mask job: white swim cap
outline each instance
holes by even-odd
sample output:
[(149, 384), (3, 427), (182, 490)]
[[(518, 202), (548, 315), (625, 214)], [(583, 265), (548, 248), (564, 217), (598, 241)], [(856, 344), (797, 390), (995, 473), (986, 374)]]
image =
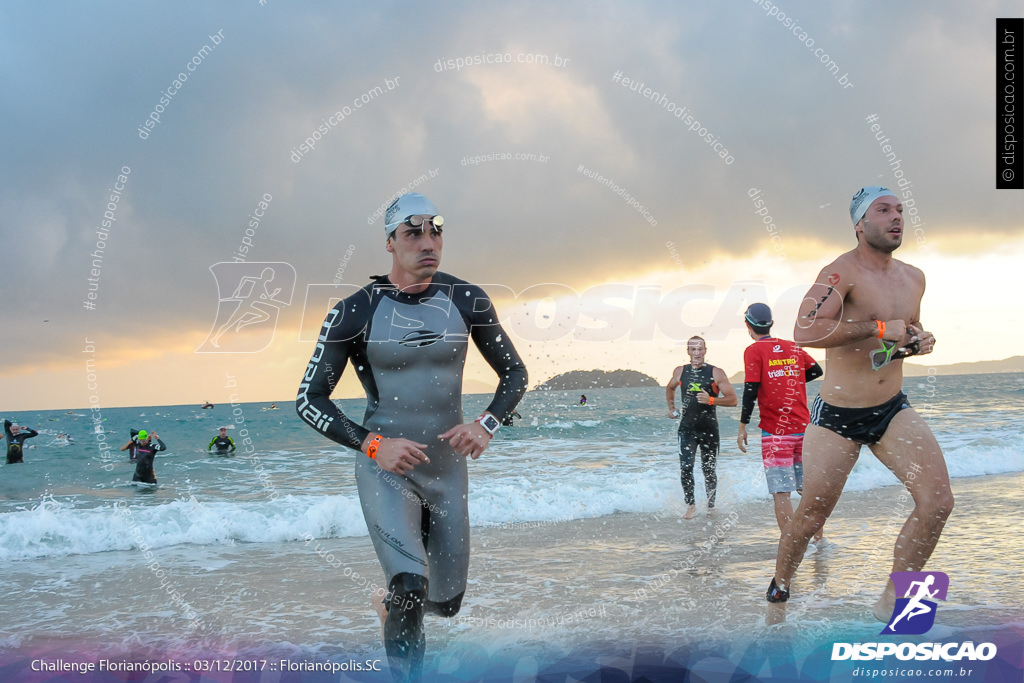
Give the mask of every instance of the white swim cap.
[(437, 215), (438, 211), (435, 205), (422, 194), (411, 192), (402, 195), (396, 199), (387, 207), (385, 215), (385, 233), (388, 238), (402, 222), (411, 216), (418, 215)]
[(877, 186), (867, 186), (863, 188), (856, 193), (851, 201), (850, 210), (851, 218), (855, 226), (861, 220), (872, 203), (877, 199), (884, 196), (899, 197), (886, 187)]

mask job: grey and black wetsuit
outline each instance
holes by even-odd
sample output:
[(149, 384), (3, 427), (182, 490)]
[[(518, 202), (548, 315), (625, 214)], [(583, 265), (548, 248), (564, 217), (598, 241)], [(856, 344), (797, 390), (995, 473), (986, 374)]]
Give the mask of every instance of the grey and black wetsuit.
[(29, 428), (20, 428), (19, 434), (15, 435), (12, 433), (10, 420), (4, 420), (4, 429), (7, 442), (7, 456), (6, 461), (8, 464), (23, 463), (23, 443), (26, 439), (35, 437), (39, 434), (36, 430)]
[(157, 483), (154, 468), (154, 461), (156, 453), (167, 450), (165, 444), (159, 439), (151, 440), (148, 445), (137, 441), (135, 450), (136, 460), (136, 469), (133, 477), (133, 481), (153, 484)]
[(216, 455), (225, 455), (236, 451), (236, 447), (231, 437), (218, 435), (212, 439), (208, 446), (208, 453), (216, 445)]
[(719, 430), (715, 406), (698, 403), (697, 396), (703, 390), (713, 397), (718, 396), (718, 387), (713, 378), (714, 365), (706, 364), (697, 369), (687, 363), (680, 378), (681, 406), (681, 417), (678, 432), (681, 479), (685, 502), (689, 505), (695, 504), (695, 482), (693, 474), (696, 452), (700, 449), (701, 467), (704, 475), (709, 509), (715, 506), (717, 483), (716, 463), (719, 450)]
[[(501, 421), (514, 409), (527, 387), (527, 371), (501, 325), (491, 302), (481, 288), (438, 271), (425, 291), (414, 294), (400, 292), (383, 276), (334, 307), (326, 317), (298, 393), (296, 409), (302, 419), (328, 438), (357, 451), (370, 431), (388, 438), (404, 438), (429, 445), (424, 450), (430, 460), (402, 476), (386, 472), (360, 452), (355, 461), (356, 480), (367, 528), (389, 584), (402, 573), (429, 577), (427, 610), (450, 617), (457, 613), (466, 587), (470, 542), (467, 501), (468, 485), (467, 459), (456, 454), (438, 435), (463, 422), (461, 400), (463, 369), (470, 337), (501, 381), (487, 410)], [(348, 418), (329, 398), (348, 363), (352, 364), (367, 396), (367, 409), (361, 425)]]

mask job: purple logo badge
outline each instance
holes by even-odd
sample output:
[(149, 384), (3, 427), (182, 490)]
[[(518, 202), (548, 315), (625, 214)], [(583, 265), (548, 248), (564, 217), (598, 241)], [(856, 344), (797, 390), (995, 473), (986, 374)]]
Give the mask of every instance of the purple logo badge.
[(949, 578), (944, 572), (895, 572), (890, 575), (895, 586), (897, 598), (896, 603), (888, 624), (880, 634), (918, 635), (925, 633), (933, 626), (937, 604), (935, 600), (945, 601), (949, 585)]

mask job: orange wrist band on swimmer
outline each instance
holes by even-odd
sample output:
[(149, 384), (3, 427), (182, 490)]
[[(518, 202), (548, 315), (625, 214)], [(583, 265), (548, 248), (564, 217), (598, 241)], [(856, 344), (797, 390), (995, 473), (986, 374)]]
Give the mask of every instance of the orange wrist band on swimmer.
[(369, 443), (367, 447), (366, 454), (370, 459), (375, 459), (377, 451), (379, 447), (383, 437), (379, 434), (375, 434)]
[(886, 322), (879, 320), (875, 320), (878, 330), (878, 338), (883, 338), (886, 328)]
[(716, 397), (713, 396), (709, 397), (709, 405), (711, 405), (713, 406), (715, 402), (715, 398)]

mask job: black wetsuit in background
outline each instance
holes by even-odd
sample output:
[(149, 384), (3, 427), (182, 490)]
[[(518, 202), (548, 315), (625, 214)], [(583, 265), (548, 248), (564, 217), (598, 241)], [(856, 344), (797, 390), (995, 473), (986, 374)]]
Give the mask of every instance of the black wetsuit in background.
[(681, 478), (685, 502), (689, 505), (695, 504), (695, 482), (693, 474), (696, 452), (700, 450), (702, 471), (704, 475), (709, 509), (714, 507), (717, 487), (716, 461), (719, 450), (719, 430), (715, 406), (698, 403), (697, 396), (702, 390), (713, 397), (718, 396), (718, 387), (713, 378), (714, 366), (706, 363), (696, 370), (689, 364), (685, 366), (680, 381), (681, 403), (681, 418), (678, 431)]
[(150, 444), (146, 445), (141, 442), (136, 442), (136, 469), (132, 481), (156, 484), (157, 482), (153, 465), (156, 453), (167, 450), (165, 444), (159, 439), (155, 439), (155, 443), (152, 439)]
[(37, 431), (30, 428), (21, 428), (17, 436), (12, 433), (10, 428), (12, 424), (9, 420), (4, 420), (4, 429), (7, 441), (7, 464), (23, 463), (22, 445), (26, 439), (34, 437), (38, 435)]
[(235, 452), (236, 447), (230, 436), (217, 436), (212, 439), (208, 447), (208, 451), (216, 445), (216, 455), (224, 455)]

